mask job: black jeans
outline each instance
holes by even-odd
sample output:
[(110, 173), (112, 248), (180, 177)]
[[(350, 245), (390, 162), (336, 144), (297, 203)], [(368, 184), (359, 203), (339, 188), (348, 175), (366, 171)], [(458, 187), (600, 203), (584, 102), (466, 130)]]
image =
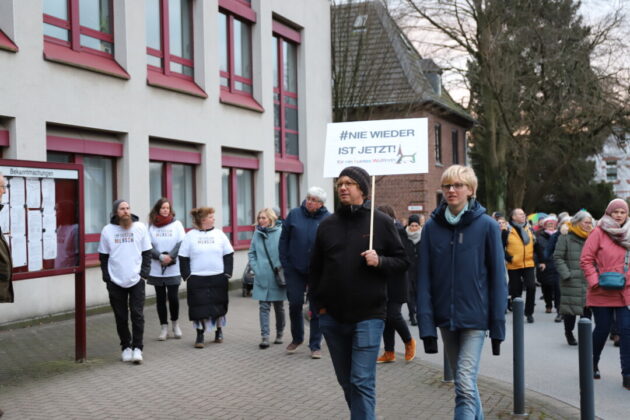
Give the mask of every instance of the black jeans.
[(561, 297), (560, 292), (559, 281), (558, 277), (553, 279), (549, 279), (545, 282), (541, 282), (541, 289), (545, 303), (546, 308), (550, 309), (554, 306), (557, 311), (560, 306), (560, 299)]
[(408, 327), (402, 316), (401, 311), (402, 304), (394, 302), (387, 302), (387, 316), (383, 333), (383, 338), (385, 351), (394, 351), (395, 345), (395, 331), (399, 334), (404, 343), (407, 343), (412, 338)]
[(416, 283), (416, 279), (411, 279), (407, 279), (409, 289), (408, 290), (409, 294), (408, 295), (407, 305), (409, 313), (410, 320), (417, 315), (417, 302)]
[(178, 294), (179, 284), (174, 285), (162, 286), (155, 285), (156, 297), (156, 306), (161, 326), (168, 323), (166, 301), (168, 292), (168, 304), (171, 317), (171, 321), (177, 321), (179, 313), (179, 298)]
[[(565, 333), (567, 333), (572, 332), (575, 326), (576, 320), (576, 315), (564, 315), (563, 317)], [(585, 306), (582, 317), (585, 317), (591, 319), (591, 312), (589, 308)]]
[(524, 312), (526, 316), (532, 315), (534, 311), (536, 286), (535, 285), (535, 274), (534, 267), (514, 270), (508, 270), (509, 286), (509, 292), (512, 300), (517, 297), (521, 297), (524, 288), (526, 292), (525, 308)]
[[(115, 317), (117, 332), (120, 339), (121, 350), (129, 347), (143, 349), (143, 343), (144, 321), (143, 310), (145, 299), (145, 282), (141, 279), (137, 284), (129, 288), (123, 288), (110, 281), (106, 283), (109, 294), (110, 303), (114, 313)], [(131, 315), (132, 333), (130, 333), (128, 324), (129, 314)]]

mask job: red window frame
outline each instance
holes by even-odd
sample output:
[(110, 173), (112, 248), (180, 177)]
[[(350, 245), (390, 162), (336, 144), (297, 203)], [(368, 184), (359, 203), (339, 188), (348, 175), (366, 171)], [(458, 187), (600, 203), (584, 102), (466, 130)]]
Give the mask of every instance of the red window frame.
[[(226, 38), (227, 42), (228, 71), (220, 71), (220, 77), (225, 77), (228, 81), (228, 86), (220, 85), (220, 102), (233, 105), (260, 112), (264, 112), (264, 108), (253, 98), (254, 94), (236, 89), (236, 81), (251, 86), (253, 91), (253, 78), (247, 78), (234, 74), (234, 35), (233, 28), (235, 19), (244, 24), (251, 26), (256, 23), (257, 17), (256, 12), (252, 10), (250, 2), (238, 0), (219, 0), (219, 13), (224, 14), (227, 18)], [(250, 60), (253, 66), (252, 57), (252, 52), (250, 47)], [(250, 38), (250, 46), (253, 45)]]
[[(193, 166), (201, 164), (201, 153), (197, 152), (176, 150), (157, 147), (150, 147), (149, 152), (149, 157), (150, 161), (163, 163), (162, 182), (162, 195), (172, 201), (173, 199), (173, 188), (172, 171), (173, 164), (183, 164)], [(196, 205), (196, 178), (194, 175), (195, 171), (193, 169), (192, 189), (193, 187), (193, 209)], [(189, 230), (187, 226), (185, 230)]]
[[(70, 138), (51, 135), (47, 135), (47, 151), (52, 152), (59, 152), (69, 154), (73, 163), (83, 164), (83, 159), (85, 155), (99, 156), (113, 158), (119, 158), (123, 156), (123, 145), (119, 143), (114, 143), (92, 140)], [(86, 254), (86, 265), (91, 266), (99, 265), (98, 253)], [(84, 239), (85, 243), (92, 242), (100, 242), (100, 233), (89, 233), (85, 232)], [(116, 197), (117, 174), (116, 163), (114, 160), (114, 168), (112, 176), (112, 192), (114, 197)]]
[(19, 49), (15, 43), (0, 29), (0, 50), (4, 50), (12, 52), (18, 52)]
[[(160, 0), (160, 38), (161, 50), (157, 50), (146, 46), (146, 54), (159, 58), (162, 62), (162, 68), (147, 64), (147, 82), (149, 85), (156, 86), (204, 98), (208, 96), (194, 81), (193, 77), (181, 73), (170, 71), (171, 62), (190, 67), (194, 70), (194, 49), (192, 59), (187, 59), (171, 54), (170, 50), (169, 7), (169, 0)], [(194, 41), (194, 20), (192, 16), (193, 10), (191, 1), (190, 39)]]
[[(238, 225), (237, 205), (238, 189), (237, 174), (236, 169), (259, 170), (259, 163), (258, 159), (254, 158), (231, 156), (222, 156), (222, 167), (230, 170), (228, 183), (229, 193), (230, 225), (223, 225), (223, 231), (227, 234), (231, 234), (232, 240), (232, 244), (235, 250), (239, 250), (248, 249), (252, 240), (238, 240), (238, 232), (254, 231), (254, 224)], [(252, 192), (252, 203), (255, 203), (255, 193), (253, 187)]]
[[(47, 14), (43, 14), (43, 22), (69, 31), (69, 42), (44, 34), (44, 57), (48, 60), (63, 63), (125, 79), (130, 79), (129, 75), (114, 59), (114, 55), (109, 53), (80, 45), (80, 36), (85, 35), (108, 42), (115, 46), (113, 29), (111, 34), (98, 31), (80, 25), (79, 0), (67, 0), (68, 10), (68, 20), (61, 19)], [(114, 29), (113, 0), (109, 0), (112, 27)]]

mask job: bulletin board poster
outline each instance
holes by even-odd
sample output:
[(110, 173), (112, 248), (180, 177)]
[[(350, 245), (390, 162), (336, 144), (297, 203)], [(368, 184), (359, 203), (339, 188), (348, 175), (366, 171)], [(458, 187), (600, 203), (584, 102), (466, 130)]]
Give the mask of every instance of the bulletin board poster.
[(7, 187), (5, 193), (0, 199), (0, 230), (11, 251), (14, 277), (16, 280), (53, 275), (69, 274), (84, 269), (83, 224), (83, 172), (82, 165), (0, 159), (0, 173), (4, 176)]

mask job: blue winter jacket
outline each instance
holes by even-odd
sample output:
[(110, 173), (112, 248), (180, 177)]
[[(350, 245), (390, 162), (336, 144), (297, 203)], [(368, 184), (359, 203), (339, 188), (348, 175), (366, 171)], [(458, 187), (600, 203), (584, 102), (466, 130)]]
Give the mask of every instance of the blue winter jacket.
[(457, 225), (450, 225), (445, 218), (446, 203), (444, 202), (434, 211), (422, 230), (418, 263), (417, 289), (420, 338), (437, 337), (437, 327), (445, 327), (452, 331), (460, 329), (470, 329), (489, 330), (491, 339), (505, 340), (505, 313), (507, 302), (507, 288), (505, 278), (504, 253), (498, 224), (489, 216), (485, 214), (486, 209), (473, 199)]
[[(265, 232), (258, 229), (255, 230), (248, 254), (248, 258), (250, 266), (254, 272), (254, 283), (253, 287), (252, 298), (261, 301), (282, 301), (287, 299), (286, 292), (286, 287), (279, 287), (275, 278), (273, 268), (281, 265), (278, 255), (278, 243), (282, 228), (278, 226), (274, 226)], [(266, 253), (268, 252), (274, 266), (272, 267)], [(267, 252), (264, 249), (266, 244)]]
[(279, 246), (280, 254), (280, 260), (284, 269), (293, 269), (303, 274), (308, 274), (312, 248), (315, 240), (317, 230), (319, 225), (324, 219), (330, 215), (327, 209), (323, 206), (311, 215), (306, 208), (304, 201), (301, 206), (290, 211), (287, 217), (283, 222)]

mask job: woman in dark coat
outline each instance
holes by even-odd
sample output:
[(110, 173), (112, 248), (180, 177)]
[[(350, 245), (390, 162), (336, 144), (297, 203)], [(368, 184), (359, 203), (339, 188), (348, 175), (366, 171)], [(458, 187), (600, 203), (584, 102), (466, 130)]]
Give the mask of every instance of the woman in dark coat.
[[(391, 275), (387, 283), (387, 316), (383, 333), (384, 349), (384, 353), (377, 359), (377, 363), (389, 363), (395, 361), (395, 332), (399, 332), (398, 333), (405, 344), (405, 361), (412, 361), (415, 357), (416, 342), (412, 337), (408, 327), (402, 316), (401, 311), (402, 304), (407, 302), (408, 294), (408, 271), (404, 272)], [(378, 209), (391, 217), (394, 224), (398, 232), (402, 243), (405, 248), (408, 260), (414, 255), (413, 244), (407, 239), (407, 235), (402, 225), (396, 220), (396, 216), (392, 207), (388, 205), (378, 207)]]
[(557, 314), (554, 322), (562, 322), (562, 316), (559, 311), (560, 302), (561, 296), (559, 284), (559, 276), (554, 262), (552, 253), (546, 254), (545, 251), (550, 242), (550, 238), (557, 232), (557, 217), (554, 215), (550, 215), (543, 220), (541, 229), (536, 232), (536, 242), (534, 247), (536, 262), (536, 274), (538, 282), (540, 283), (546, 308), (546, 313), (551, 313), (554, 306)]
[(583, 210), (575, 214), (568, 225), (569, 229), (568, 233), (559, 235), (553, 256), (560, 278), (561, 299), (559, 313), (563, 316), (566, 341), (570, 345), (578, 345), (573, 332), (576, 321), (576, 316), (592, 317), (590, 311), (586, 306), (586, 281), (580, 265), (580, 257), (585, 241), (593, 227), (593, 220), (591, 215)]
[[(409, 216), (407, 227), (405, 229), (407, 239), (410, 243), (411, 249), (407, 251), (411, 258), (407, 276), (408, 278), (408, 286), (409, 290), (407, 303), (409, 314), (409, 321), (412, 326), (417, 326), (417, 299), (416, 282), (418, 267), (418, 258), (420, 247), (420, 241), (424, 217), (425, 216), (413, 214)], [(407, 245), (404, 246), (407, 250)]]

